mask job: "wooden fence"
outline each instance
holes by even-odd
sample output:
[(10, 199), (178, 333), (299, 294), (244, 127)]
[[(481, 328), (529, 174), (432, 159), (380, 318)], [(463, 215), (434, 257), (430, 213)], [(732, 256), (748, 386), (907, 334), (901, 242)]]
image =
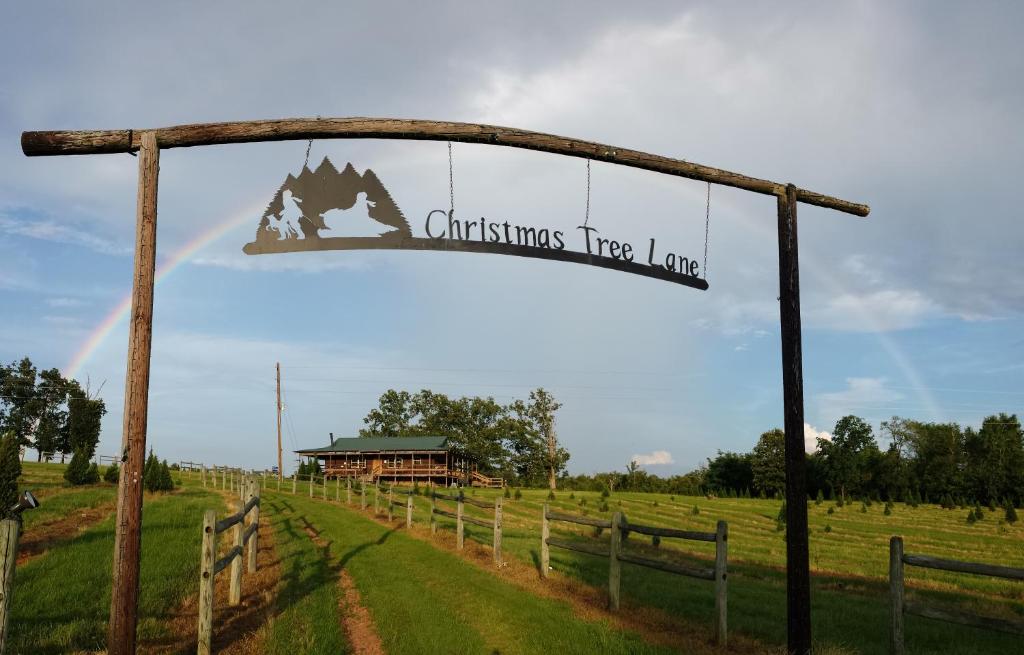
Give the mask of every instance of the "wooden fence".
[[(462, 550), (464, 546), (464, 525), (468, 523), (491, 529), (493, 533), (493, 551), (495, 564), (501, 567), (502, 527), (502, 499), (499, 495), (493, 503), (493, 519), (489, 521), (465, 514), (464, 504), (492, 510), (492, 503), (465, 496), (461, 491), (456, 495), (452, 495), (435, 492), (431, 492), (430, 528), (432, 534), (436, 533), (437, 527), (436, 515), (445, 516), (456, 520), (457, 549)], [(437, 500), (443, 500), (456, 503), (456, 513), (437, 507)]]
[(233, 492), (240, 491), (243, 479), (246, 474), (242, 469), (231, 467), (217, 465), (210, 467), (201, 466), (200, 471), (201, 481), (204, 488), (209, 486), (215, 489), (219, 488)]
[[(610, 520), (551, 512), (545, 503), (542, 514), (541, 560), (540, 565), (542, 577), (547, 578), (550, 565), (550, 546), (609, 559), (609, 609), (618, 610), (620, 602), (621, 563), (625, 562), (645, 567), (715, 582), (716, 638), (719, 645), (727, 645), (727, 552), (728, 526), (725, 521), (717, 521), (717, 532), (698, 532), (629, 523), (622, 512), (615, 512)], [(623, 543), (632, 532), (648, 535), (659, 541), (663, 538), (676, 538), (716, 543), (714, 568), (697, 568), (689, 565), (649, 558), (624, 550)], [(580, 540), (572, 540), (550, 537), (550, 521), (558, 521), (610, 530), (610, 539), (608, 545)]]
[(931, 606), (922, 602), (905, 600), (904, 565), (1024, 581), (1024, 569), (970, 562), (942, 559), (921, 555), (904, 554), (903, 539), (895, 535), (890, 541), (890, 565), (889, 569), (891, 622), (890, 641), (891, 653), (898, 655), (904, 654), (904, 616), (908, 614), (965, 625), (1014, 634), (1024, 635), (1024, 622), (984, 616)]
[[(247, 568), (249, 573), (256, 573), (257, 565), (258, 533), (260, 510), (260, 487), (254, 476), (242, 476), (239, 482), (240, 493), (244, 501), (240, 511), (217, 522), (215, 510), (207, 510), (204, 515), (199, 584), (198, 655), (210, 655), (213, 627), (214, 583), (216, 574), (230, 565), (229, 605), (236, 606), (241, 603), (242, 558), (247, 554)], [(232, 548), (221, 558), (217, 559), (218, 536), (233, 527), (234, 544)], [(251, 518), (246, 528), (246, 519), (251, 513)]]

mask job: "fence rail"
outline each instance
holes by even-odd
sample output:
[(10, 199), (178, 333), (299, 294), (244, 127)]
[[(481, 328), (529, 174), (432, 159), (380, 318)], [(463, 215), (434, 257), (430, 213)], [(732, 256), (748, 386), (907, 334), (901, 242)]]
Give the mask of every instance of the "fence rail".
[[(500, 496), (495, 498), (493, 505), (488, 502), (466, 497), (462, 492), (454, 495), (437, 492), (431, 492), (430, 525), (431, 533), (436, 535), (437, 527), (436, 515), (444, 516), (456, 519), (456, 539), (457, 549), (462, 550), (464, 546), (465, 523), (468, 523), (492, 530), (493, 534), (493, 551), (494, 561), (497, 566), (502, 566), (502, 531), (503, 515), (502, 500)], [(493, 509), (493, 515), (490, 521), (466, 514), (464, 510), (465, 504), (486, 509)], [(437, 506), (437, 500), (442, 500), (456, 503), (456, 512), (452, 513)]]
[(1024, 568), (1015, 568), (997, 565), (936, 558), (928, 556), (905, 554), (902, 537), (894, 536), (890, 540), (890, 566), (889, 571), (890, 593), (890, 650), (895, 655), (903, 655), (905, 648), (904, 616), (908, 614), (926, 618), (1013, 634), (1024, 635), (1024, 621), (991, 617), (956, 610), (937, 607), (918, 601), (905, 600), (904, 565), (1015, 580), (1024, 580)]
[[(621, 563), (624, 562), (671, 573), (715, 582), (716, 636), (718, 644), (723, 647), (727, 645), (727, 550), (728, 528), (726, 521), (718, 521), (716, 532), (697, 532), (629, 523), (621, 512), (616, 512), (609, 520), (552, 512), (546, 503), (542, 511), (541, 557), (540, 567), (542, 577), (547, 578), (550, 567), (550, 547), (555, 547), (609, 559), (609, 608), (614, 611), (620, 608)], [(649, 535), (658, 539), (665, 537), (716, 543), (715, 563), (714, 568), (700, 568), (680, 563), (650, 558), (623, 549), (623, 542), (630, 532)], [(611, 530), (608, 544), (583, 540), (572, 540), (550, 537), (550, 521), (557, 521)]]
[[(215, 576), (230, 565), (229, 605), (236, 606), (241, 603), (242, 559), (248, 554), (247, 573), (256, 573), (257, 566), (258, 534), (260, 510), (260, 487), (255, 476), (240, 474), (238, 484), (242, 505), (239, 511), (218, 521), (215, 510), (207, 510), (204, 515), (202, 544), (200, 558), (198, 629), (197, 652), (201, 655), (211, 655), (212, 644), (214, 592)], [(233, 547), (221, 558), (217, 558), (218, 536), (231, 529), (234, 539)], [(206, 484), (204, 467), (203, 483)], [(246, 526), (246, 518), (250, 519)]]

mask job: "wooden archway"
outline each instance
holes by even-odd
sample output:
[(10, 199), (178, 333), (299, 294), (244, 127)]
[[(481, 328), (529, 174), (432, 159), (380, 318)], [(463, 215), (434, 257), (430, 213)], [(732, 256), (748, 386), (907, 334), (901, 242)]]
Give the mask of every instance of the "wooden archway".
[(862, 217), (869, 214), (868, 206), (784, 184), (681, 160), (582, 140), (512, 128), (467, 123), (381, 118), (309, 118), (185, 125), (152, 129), (23, 132), (21, 142), (25, 156), (75, 155), (138, 152), (139, 173), (135, 256), (123, 427), (122, 470), (119, 485), (108, 651), (114, 655), (135, 653), (141, 539), (142, 473), (146, 437), (156, 243), (157, 191), (160, 149), (285, 140), (364, 138), (448, 141), (515, 147), (595, 160), (728, 186), (775, 197), (777, 204), (786, 472), (787, 612), (789, 653), (809, 653), (811, 648), (810, 594), (804, 440), (801, 335), (797, 228), (797, 204), (803, 202)]

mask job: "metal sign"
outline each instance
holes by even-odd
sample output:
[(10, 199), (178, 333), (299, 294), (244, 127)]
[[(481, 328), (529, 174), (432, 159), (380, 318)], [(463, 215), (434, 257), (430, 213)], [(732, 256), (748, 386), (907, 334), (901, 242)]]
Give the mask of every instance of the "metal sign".
[[(289, 174), (268, 205), (260, 219), (254, 240), (243, 247), (243, 252), (250, 255), (310, 251), (373, 249), (449, 251), (488, 253), (580, 263), (664, 280), (703, 290), (708, 288), (697, 259), (671, 251), (661, 251), (654, 237), (638, 248), (629, 242), (608, 238), (593, 226), (580, 225), (570, 235), (564, 231), (479, 218), (472, 220), (455, 218), (454, 210), (435, 209), (428, 212), (422, 220), (422, 236), (415, 236), (408, 220), (375, 173), (367, 168), (361, 175), (349, 162), (340, 172), (326, 156), (315, 171), (304, 165), (299, 175)], [(351, 236), (354, 232), (373, 232), (373, 236)], [(570, 249), (568, 244), (576, 244), (577, 249)]]

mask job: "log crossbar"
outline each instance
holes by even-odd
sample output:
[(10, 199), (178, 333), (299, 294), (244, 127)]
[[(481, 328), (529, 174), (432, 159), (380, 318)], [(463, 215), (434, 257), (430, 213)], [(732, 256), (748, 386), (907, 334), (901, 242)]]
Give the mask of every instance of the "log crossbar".
[[(501, 554), (503, 515), (502, 500), (500, 496), (496, 498), (493, 503), (467, 497), (462, 493), (452, 495), (435, 492), (431, 492), (430, 523), (431, 534), (436, 534), (437, 528), (436, 516), (442, 516), (456, 519), (456, 539), (457, 549), (462, 550), (464, 546), (465, 536), (465, 523), (492, 530), (492, 546), (495, 565), (500, 567), (503, 563)], [(493, 510), (493, 514), (490, 520), (467, 515), (464, 508), (466, 503), (481, 508)], [(437, 506), (438, 499), (457, 503), (456, 512), (447, 511)]]
[(225, 556), (217, 561), (214, 566), (214, 574), (218, 573), (232, 563), (236, 557), (241, 557), (243, 553), (243, 546), (234, 546)]
[[(607, 557), (609, 561), (609, 609), (615, 611), (620, 608), (621, 562), (694, 578), (715, 582), (716, 636), (718, 644), (724, 647), (727, 643), (727, 550), (728, 528), (726, 521), (718, 521), (716, 532), (712, 533), (682, 530), (629, 523), (622, 512), (615, 512), (609, 520), (552, 512), (545, 502), (542, 511), (540, 568), (541, 578), (547, 578), (550, 570), (550, 546), (600, 557)], [(646, 557), (624, 549), (624, 541), (631, 532), (649, 535), (656, 538), (668, 537), (716, 543), (714, 568), (700, 568), (681, 563)], [(610, 529), (610, 538), (607, 544), (577, 539), (573, 540), (551, 537), (551, 521), (591, 526), (599, 530)]]
[(904, 617), (908, 614), (930, 619), (1018, 635), (1024, 635), (1024, 621), (992, 617), (954, 609), (938, 607), (919, 601), (906, 599), (904, 579), (905, 565), (931, 569), (1014, 580), (1024, 580), (1024, 569), (1004, 566), (937, 558), (923, 555), (904, 554), (903, 538), (895, 536), (890, 539), (890, 567), (889, 572), (890, 594), (890, 651), (895, 655), (903, 655), (905, 651), (905, 640)]
[[(28, 131), (22, 133), (21, 142), (23, 153), (28, 156), (42, 156), (126, 153), (139, 150), (144, 135), (153, 133), (161, 149), (289, 140), (366, 138), (387, 139), (448, 141), (505, 146), (589, 159), (727, 186), (766, 195), (785, 196), (787, 185), (692, 162), (599, 143), (521, 129), (481, 124), (410, 119), (345, 117), (341, 118), (303, 118), (180, 125), (164, 128), (75, 131)], [(863, 217), (871, 211), (868, 206), (804, 189), (796, 189), (796, 199), (801, 202)]]

